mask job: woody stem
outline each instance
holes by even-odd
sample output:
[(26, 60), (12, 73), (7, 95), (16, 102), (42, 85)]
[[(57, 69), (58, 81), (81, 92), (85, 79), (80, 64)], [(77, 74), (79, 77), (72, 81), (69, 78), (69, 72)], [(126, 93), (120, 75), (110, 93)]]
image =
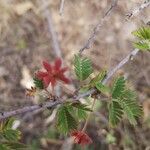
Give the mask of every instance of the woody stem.
[[(82, 131), (84, 132), (86, 130), (89, 120), (91, 116), (92, 112), (89, 113), (83, 128)], [(95, 105), (96, 99), (97, 98), (94, 98), (91, 109), (93, 110)]]

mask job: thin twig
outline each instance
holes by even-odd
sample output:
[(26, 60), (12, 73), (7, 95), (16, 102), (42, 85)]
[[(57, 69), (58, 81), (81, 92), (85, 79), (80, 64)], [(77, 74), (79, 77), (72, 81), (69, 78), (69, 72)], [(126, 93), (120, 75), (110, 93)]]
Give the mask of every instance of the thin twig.
[(150, 0), (146, 0), (138, 7), (134, 8), (131, 12), (126, 15), (128, 17), (125, 19), (130, 19), (135, 16), (139, 14), (142, 10), (150, 6)]
[[(51, 102), (45, 102), (41, 104), (38, 105), (28, 106), (15, 110), (6, 112), (1, 112), (0, 115), (0, 120), (2, 120), (9, 117), (30, 112), (37, 110), (42, 110), (40, 111), (47, 109), (47, 108), (51, 109), (49, 108), (54, 108), (56, 106), (60, 104), (62, 104), (66, 102), (65, 100), (61, 100), (58, 98), (59, 99), (55, 99), (57, 100), (53, 102), (49, 101)], [(122, 67), (136, 56), (139, 51), (140, 50), (136, 49), (134, 50), (127, 55), (119, 64), (114, 67), (114, 69), (110, 70), (105, 79), (104, 81), (103, 79), (103, 84), (106, 84), (111, 77)], [(87, 92), (83, 94), (78, 94), (77, 96), (73, 96), (72, 99), (73, 100), (75, 101), (81, 99), (79, 98), (83, 98), (92, 94), (96, 91), (96, 89), (92, 89)]]
[[(120, 62), (117, 66), (116, 64), (116, 68), (115, 66), (112, 70), (109, 71), (106, 77), (103, 81), (103, 82), (101, 83), (106, 84), (111, 77), (121, 68), (127, 63), (128, 63), (128, 61), (132, 60), (137, 54), (139, 51), (138, 49), (135, 49), (131, 52), (121, 61)], [(77, 95), (79, 96), (74, 97), (76, 101), (77, 100), (81, 98), (86, 97), (92, 94), (97, 90), (93, 88), (93, 89), (90, 90), (85, 93), (81, 94)]]
[(93, 31), (88, 39), (84, 45), (79, 51), (80, 56), (85, 49), (89, 49), (93, 43), (97, 34), (98, 33), (101, 26), (103, 26), (104, 22), (106, 21), (107, 17), (111, 12), (113, 9), (117, 4), (118, 0), (112, 0), (112, 2), (110, 8), (108, 9), (107, 10), (103, 16), (94, 28)]
[(61, 0), (59, 12), (60, 15), (62, 15), (64, 10), (64, 6), (65, 0)]
[[(51, 37), (52, 37), (53, 46), (56, 57), (58, 57), (62, 59), (62, 55), (60, 47), (58, 40), (58, 38), (53, 25), (53, 21), (52, 16), (50, 10), (46, 7), (45, 10), (44, 9), (46, 20), (47, 18), (49, 32)], [(61, 95), (61, 91), (60, 86), (57, 85), (55, 89), (56, 91), (56, 93), (59, 97)], [(45, 7), (47, 3), (47, 0), (42, 0), (43, 5), (44, 5)]]
[(118, 70), (125, 64), (130, 60), (131, 60), (136, 56), (139, 51), (140, 50), (136, 49), (134, 50), (123, 59), (116, 67), (109, 71), (109, 72), (106, 77), (103, 81), (103, 85), (104, 84), (112, 77), (114, 73)]
[(49, 101), (51, 102), (44, 102), (46, 103), (30, 106), (26, 106), (22, 108), (19, 108), (19, 109), (7, 112), (5, 112), (1, 113), (0, 118), (0, 120), (2, 120), (6, 118), (20, 114), (25, 114), (23, 113), (31, 112), (37, 110), (41, 111), (47, 109), (48, 108), (49, 109), (54, 107), (59, 104), (62, 104), (63, 102), (59, 100), (58, 100), (54, 102)]
[[(51, 11), (46, 8), (44, 12), (45, 13), (45, 17), (46, 17), (48, 23), (48, 27), (51, 37), (52, 37), (53, 45), (54, 50), (57, 57), (62, 58), (61, 50), (59, 44), (58, 40), (57, 35), (54, 29), (52, 17), (50, 12)], [(46, 0), (42, 0), (44, 6), (45, 4), (46, 6)]]

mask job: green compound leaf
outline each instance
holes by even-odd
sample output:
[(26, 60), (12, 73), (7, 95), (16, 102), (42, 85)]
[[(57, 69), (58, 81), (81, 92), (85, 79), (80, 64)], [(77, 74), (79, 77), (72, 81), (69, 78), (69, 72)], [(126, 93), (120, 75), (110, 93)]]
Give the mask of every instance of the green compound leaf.
[[(136, 96), (134, 92), (126, 88), (125, 83), (125, 81), (123, 77), (119, 77), (115, 82), (113, 87), (112, 94), (112, 101), (109, 108), (109, 115), (110, 121), (112, 125), (116, 125), (120, 120), (122, 116), (121, 110), (127, 117), (127, 118), (132, 125), (136, 125), (137, 121), (135, 120), (141, 116), (143, 112), (142, 108), (138, 103), (136, 100)], [(117, 116), (119, 115), (119, 111), (121, 116)], [(116, 119), (113, 118), (118, 118), (118, 120)]]
[(141, 50), (146, 50), (150, 51), (150, 40), (143, 40), (139, 42), (135, 42), (134, 44), (134, 48), (135, 47)]
[(102, 82), (105, 77), (106, 77), (107, 73), (107, 72), (108, 71), (104, 70), (99, 73), (98, 74), (98, 75), (91, 80), (89, 84), (90, 87), (95, 87), (96, 84)]
[[(12, 142), (8, 141), (10, 142), (2, 142), (4, 146), (5, 146), (9, 149), (8, 150), (26, 150), (29, 148), (27, 146), (21, 143), (17, 142)], [(4, 149), (6, 150), (8, 149)], [(0, 148), (0, 150), (1, 150), (1, 149)]]
[(88, 118), (87, 117), (87, 112), (92, 112), (92, 110), (85, 104), (83, 104), (79, 102), (80, 103), (73, 103), (72, 105), (75, 109), (77, 118), (80, 120)]
[(89, 76), (92, 72), (92, 66), (91, 62), (88, 58), (79, 56), (80, 55), (75, 55), (74, 63), (75, 71), (77, 78), (81, 81), (82, 81), (88, 78)]
[(57, 118), (57, 127), (59, 130), (61, 132), (65, 134), (66, 134), (71, 131), (75, 129), (77, 129), (77, 122), (73, 115), (71, 114), (68, 106), (64, 105), (62, 106), (58, 109)]
[(39, 79), (35, 77), (33, 78), (35, 86), (35, 87), (40, 89), (44, 89), (44, 85), (41, 79), (40, 81)]
[(9, 150), (20, 150), (26, 147), (24, 144), (18, 142), (19, 138), (20, 140), (21, 132), (15, 129), (12, 129), (12, 127), (14, 123), (15, 119), (14, 121), (14, 118), (11, 118), (5, 121), (0, 124), (0, 149)]
[(150, 27), (141, 27), (143, 28), (139, 28), (138, 30), (132, 32), (132, 34), (138, 38), (143, 40), (150, 39)]
[(123, 110), (127, 117), (129, 121), (132, 125), (136, 125), (137, 123), (136, 119), (142, 115), (143, 111), (142, 112), (142, 107), (139, 105), (138, 104), (136, 100), (136, 96), (135, 93), (130, 90), (126, 89), (128, 90), (125, 90), (121, 97), (118, 99), (118, 103), (120, 104), (123, 109)]
[(15, 120), (14, 118), (9, 118), (9, 119), (5, 121), (2, 123), (1, 124), (0, 131), (5, 131), (3, 130), (11, 129)]
[(110, 91), (109, 87), (106, 87), (108, 86), (101, 84), (103, 83), (97, 83), (95, 86), (97, 89), (99, 91), (105, 95), (109, 95)]
[(92, 111), (89, 107), (88, 109), (88, 105), (80, 103), (80, 102), (76, 103), (72, 103), (71, 105), (76, 108), (86, 111), (88, 111), (92, 112)]
[(140, 28), (137, 30), (131, 33), (139, 39), (137, 43), (136, 41), (134, 44), (134, 47), (139, 49), (142, 50), (146, 50), (150, 51), (150, 27), (144, 27)]
[(3, 137), (7, 140), (12, 141), (16, 141), (20, 139), (21, 132), (17, 130), (9, 129), (5, 130), (3, 132)]
[(79, 120), (85, 120), (86, 119), (88, 115), (87, 112), (83, 110), (78, 108), (76, 112), (76, 114)]
[(15, 118), (11, 118), (7, 120), (1, 124), (1, 129), (0, 130), (1, 134), (0, 135), (1, 135), (3, 139), (10, 141), (16, 141), (20, 139), (20, 135), (21, 135), (20, 131), (12, 129), (13, 124), (15, 120), (13, 119)]
[(114, 101), (113, 99), (109, 105), (109, 122), (112, 127), (115, 127), (120, 121), (122, 119), (123, 111), (119, 103), (114, 99)]
[(116, 79), (113, 85), (112, 92), (112, 98), (116, 99), (117, 98), (121, 96), (125, 89), (125, 81), (124, 77), (120, 77)]

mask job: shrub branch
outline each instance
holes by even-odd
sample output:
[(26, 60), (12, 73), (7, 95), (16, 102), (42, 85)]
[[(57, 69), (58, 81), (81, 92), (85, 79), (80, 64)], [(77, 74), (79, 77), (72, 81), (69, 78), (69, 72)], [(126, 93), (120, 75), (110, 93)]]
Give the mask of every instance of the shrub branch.
[[(9, 117), (18, 115), (23, 114), (28, 112), (32, 112), (36, 110), (42, 111), (48, 108), (49, 109), (53, 108), (60, 104), (64, 104), (66, 101), (67, 100), (63, 100), (59, 98), (55, 98), (49, 101), (50, 102), (45, 102), (41, 104), (38, 105), (26, 106), (22, 108), (20, 108), (16, 110), (5, 112), (1, 112), (0, 115), (0, 121)], [(105, 79), (104, 79), (102, 83), (105, 84), (106, 84), (109, 79), (122, 67), (136, 56), (139, 51), (138, 49), (135, 49), (127, 55), (118, 65), (111, 70), (110, 70)], [(76, 101), (80, 99), (81, 98), (86, 97), (92, 94), (97, 90), (93, 88), (92, 89), (88, 91), (83, 94), (73, 95), (72, 97), (72, 101)]]

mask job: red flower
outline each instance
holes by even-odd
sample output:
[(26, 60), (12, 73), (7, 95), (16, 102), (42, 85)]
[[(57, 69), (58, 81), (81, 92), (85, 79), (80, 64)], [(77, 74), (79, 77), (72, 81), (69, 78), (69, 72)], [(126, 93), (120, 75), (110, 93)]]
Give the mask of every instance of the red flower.
[(60, 58), (59, 58), (55, 60), (54, 66), (53, 66), (46, 61), (43, 61), (43, 66), (46, 71), (39, 71), (36, 73), (36, 77), (40, 80), (42, 80), (45, 87), (46, 88), (48, 87), (51, 82), (51, 85), (54, 89), (54, 85), (55, 86), (57, 81), (59, 80), (65, 82), (63, 83), (69, 84), (70, 82), (70, 80), (63, 74), (67, 71), (67, 67), (62, 68), (62, 66), (61, 68), (62, 62)]
[(75, 137), (74, 138), (74, 142), (78, 144), (80, 144), (84, 146), (85, 145), (87, 145), (92, 143), (92, 139), (85, 133), (82, 131), (73, 131), (71, 134), (71, 136)]

